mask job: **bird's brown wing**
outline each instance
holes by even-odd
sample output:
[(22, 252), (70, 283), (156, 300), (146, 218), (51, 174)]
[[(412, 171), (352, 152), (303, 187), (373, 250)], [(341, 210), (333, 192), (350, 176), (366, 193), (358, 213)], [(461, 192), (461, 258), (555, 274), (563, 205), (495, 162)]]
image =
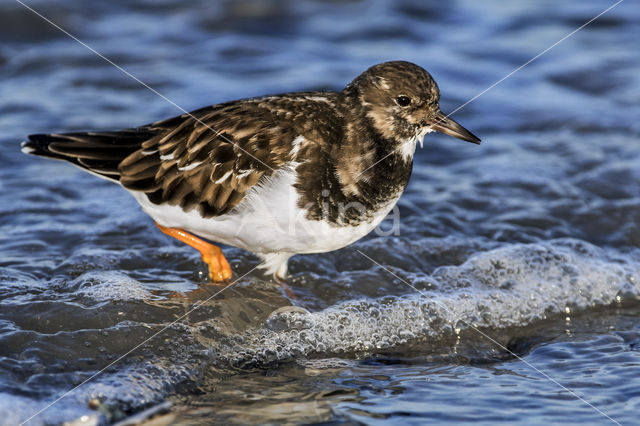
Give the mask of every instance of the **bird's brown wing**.
[[(186, 211), (196, 209), (205, 217), (219, 216), (228, 212), (238, 205), (250, 188), (288, 163), (313, 156), (309, 150), (312, 146), (327, 151), (327, 141), (340, 140), (341, 121), (335, 114), (335, 93), (308, 92), (242, 100), (219, 104), (137, 128), (111, 132), (80, 132), (60, 134), (39, 134), (29, 136), (29, 141), (23, 142), (23, 152), (67, 161), (92, 173), (119, 183), (129, 190), (145, 192), (152, 202), (179, 206)], [(294, 140), (298, 135), (313, 143), (294, 149)]]
[(152, 202), (179, 206), (185, 211), (196, 209), (205, 217), (217, 216), (229, 212), (243, 199), (249, 189), (260, 181), (263, 176), (270, 176), (278, 169), (291, 160), (292, 143), (296, 135), (294, 129), (256, 102), (244, 102), (229, 103), (206, 108), (143, 127), (156, 135), (142, 143), (139, 149), (129, 155), (119, 163), (120, 183), (127, 189), (145, 192)]

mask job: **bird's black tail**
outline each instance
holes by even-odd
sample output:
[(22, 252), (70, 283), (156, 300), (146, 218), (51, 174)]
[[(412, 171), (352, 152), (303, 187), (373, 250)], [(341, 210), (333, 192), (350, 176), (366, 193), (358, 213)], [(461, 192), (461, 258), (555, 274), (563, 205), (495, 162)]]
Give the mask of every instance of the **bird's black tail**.
[(110, 132), (81, 132), (58, 134), (35, 134), (29, 136), (29, 140), (22, 143), (22, 152), (29, 154), (67, 161), (94, 174), (117, 182), (120, 178), (118, 167), (119, 163), (132, 153), (140, 149), (143, 142), (155, 136), (154, 131), (144, 128)]

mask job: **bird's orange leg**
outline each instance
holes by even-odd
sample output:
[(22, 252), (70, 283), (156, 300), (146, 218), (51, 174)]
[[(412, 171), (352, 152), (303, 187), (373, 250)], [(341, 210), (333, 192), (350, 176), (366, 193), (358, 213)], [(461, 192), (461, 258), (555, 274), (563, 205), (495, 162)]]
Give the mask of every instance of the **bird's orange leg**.
[(179, 228), (171, 228), (165, 227), (156, 223), (159, 229), (164, 233), (194, 248), (200, 252), (202, 256), (202, 260), (208, 265), (209, 271), (209, 276), (212, 282), (222, 282), (232, 277), (232, 271), (230, 266), (219, 247), (209, 243)]

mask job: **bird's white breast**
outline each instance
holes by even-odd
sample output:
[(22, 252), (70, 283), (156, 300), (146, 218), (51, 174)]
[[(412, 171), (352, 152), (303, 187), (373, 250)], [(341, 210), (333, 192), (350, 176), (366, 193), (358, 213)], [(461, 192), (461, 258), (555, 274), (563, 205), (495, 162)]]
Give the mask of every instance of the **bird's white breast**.
[(361, 238), (375, 228), (386, 216), (397, 200), (396, 198), (366, 221), (356, 226), (340, 226), (321, 220), (310, 220), (306, 217), (307, 209), (298, 207), (299, 196), (294, 187), (296, 180), (295, 163), (291, 163), (249, 190), (240, 204), (230, 213), (217, 217), (203, 218), (196, 209), (185, 213), (179, 206), (161, 205), (152, 203), (143, 192), (130, 191), (146, 213), (162, 226), (180, 228), (213, 241), (242, 248), (257, 254), (280, 253), (317, 253), (339, 249)]

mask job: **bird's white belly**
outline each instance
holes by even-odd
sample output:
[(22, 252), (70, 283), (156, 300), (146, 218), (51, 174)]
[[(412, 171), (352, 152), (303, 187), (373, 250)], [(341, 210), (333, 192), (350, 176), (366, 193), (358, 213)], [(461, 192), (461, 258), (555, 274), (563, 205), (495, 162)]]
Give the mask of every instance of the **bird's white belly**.
[(144, 193), (131, 191), (146, 213), (162, 226), (180, 228), (213, 241), (242, 248), (257, 254), (278, 253), (317, 253), (335, 250), (345, 246), (361, 238), (375, 228), (386, 216), (398, 199), (393, 200), (373, 217), (357, 226), (337, 226), (321, 220), (310, 220), (306, 218), (307, 210), (298, 206), (299, 197), (293, 185), (296, 179), (295, 164), (281, 169), (264, 182), (250, 189), (240, 204), (229, 214), (205, 219), (195, 210), (186, 213), (179, 206), (159, 205), (151, 203)]

